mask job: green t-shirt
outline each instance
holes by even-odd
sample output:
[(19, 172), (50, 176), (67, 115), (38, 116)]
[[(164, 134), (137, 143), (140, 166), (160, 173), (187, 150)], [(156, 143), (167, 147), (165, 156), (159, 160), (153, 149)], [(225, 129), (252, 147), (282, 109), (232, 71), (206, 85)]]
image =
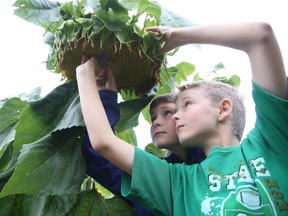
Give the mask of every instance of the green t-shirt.
[(261, 215), (288, 215), (288, 101), (273, 96), (253, 84), (253, 96), (256, 106), (256, 113), (257, 117), (255, 127), (247, 136), (240, 145), (231, 147), (214, 147), (208, 157), (202, 163), (193, 165), (177, 164), (169, 164), (148, 153), (136, 148), (132, 176), (123, 173), (122, 186), (122, 194), (132, 200), (151, 210), (156, 215), (171, 215), (175, 216), (192, 215), (224, 215), (228, 216)]

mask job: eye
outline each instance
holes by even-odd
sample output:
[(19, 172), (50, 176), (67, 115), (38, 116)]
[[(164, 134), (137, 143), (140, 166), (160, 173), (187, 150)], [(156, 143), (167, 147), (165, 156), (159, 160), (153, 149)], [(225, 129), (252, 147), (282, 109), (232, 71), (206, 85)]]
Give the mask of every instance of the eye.
[(151, 116), (151, 122), (154, 122), (156, 118), (156, 116)]
[(185, 109), (187, 106), (188, 106), (192, 104), (192, 102), (190, 101), (186, 101), (184, 104)]
[(172, 110), (168, 110), (164, 112), (164, 115), (169, 117), (173, 115), (175, 112), (170, 111)]

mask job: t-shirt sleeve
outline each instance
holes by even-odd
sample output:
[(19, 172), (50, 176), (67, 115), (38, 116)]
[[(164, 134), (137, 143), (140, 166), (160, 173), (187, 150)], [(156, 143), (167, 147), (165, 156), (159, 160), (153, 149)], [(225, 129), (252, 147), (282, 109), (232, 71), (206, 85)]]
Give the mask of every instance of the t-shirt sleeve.
[(164, 160), (162, 160), (151, 154), (139, 149), (140, 148), (135, 147), (135, 154), (133, 167), (132, 172), (132, 176), (125, 173), (122, 174), (121, 191), (122, 195), (134, 201), (153, 212), (156, 215), (166, 215), (171, 212), (172, 204), (171, 181), (171, 166)]
[(256, 120), (255, 129), (259, 132), (266, 142), (267, 143), (264, 144), (268, 146), (265, 146), (278, 155), (288, 154), (288, 101), (277, 97), (267, 92), (258, 86), (253, 82), (253, 98), (255, 103), (256, 115), (257, 116)]

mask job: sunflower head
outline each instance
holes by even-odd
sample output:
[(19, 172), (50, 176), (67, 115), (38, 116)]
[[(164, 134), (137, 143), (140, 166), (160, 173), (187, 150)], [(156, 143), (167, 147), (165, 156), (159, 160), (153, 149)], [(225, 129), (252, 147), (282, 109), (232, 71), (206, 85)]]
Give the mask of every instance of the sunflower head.
[[(103, 4), (94, 5), (91, 10), (91, 5), (85, 4), (85, 6), (80, 4), (75, 5), (70, 2), (61, 6), (59, 12), (62, 17), (62, 24), (53, 32), (54, 38), (52, 45), (49, 62), (54, 62), (53, 66), (58, 73), (62, 73), (64, 79), (68, 81), (72, 80), (76, 78), (76, 67), (81, 63), (82, 55), (105, 58), (105, 60), (114, 63), (113, 72), (118, 90), (129, 89), (135, 90), (136, 94), (142, 94), (150, 90), (159, 80), (159, 74), (165, 61), (165, 56), (158, 57), (154, 54), (162, 45), (160, 38), (145, 31), (145, 27), (153, 24), (157, 25), (157, 19), (153, 19), (152, 15), (146, 12), (145, 8), (139, 13), (135, 15), (129, 15), (128, 10), (118, 3), (117, 6), (106, 4), (103, 11)], [(139, 25), (140, 16), (145, 14), (144, 22), (142, 19), (142, 26)], [(90, 12), (85, 14), (89, 7)]]

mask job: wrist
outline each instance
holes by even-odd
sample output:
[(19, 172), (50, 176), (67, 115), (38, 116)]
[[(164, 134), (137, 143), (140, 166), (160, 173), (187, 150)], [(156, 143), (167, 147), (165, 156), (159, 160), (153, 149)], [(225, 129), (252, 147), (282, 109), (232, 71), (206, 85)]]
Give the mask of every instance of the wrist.
[(77, 80), (79, 76), (79, 78), (82, 77), (90, 77), (94, 79), (95, 79), (95, 75), (94, 73), (90, 73), (88, 69), (87, 71), (84, 67), (81, 66), (83, 65), (81, 65), (77, 67), (76, 70), (76, 76)]

